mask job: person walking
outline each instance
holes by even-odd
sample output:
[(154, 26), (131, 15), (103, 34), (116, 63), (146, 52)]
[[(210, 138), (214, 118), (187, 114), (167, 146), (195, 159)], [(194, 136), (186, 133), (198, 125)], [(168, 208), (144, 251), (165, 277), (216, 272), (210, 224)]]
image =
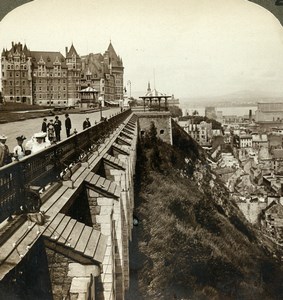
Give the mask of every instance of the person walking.
[(13, 154), (13, 156), (15, 160), (19, 160), (23, 158), (25, 155), (25, 147), (23, 145), (23, 141), (26, 139), (25, 136), (22, 135), (17, 137), (16, 138), (18, 145), (14, 147)]
[(47, 120), (45, 117), (43, 120), (41, 131), (43, 132), (47, 132), (47, 128), (48, 124), (47, 125)]
[(55, 130), (53, 120), (51, 119), (47, 127), (48, 140), (51, 142), (49, 143), (53, 143), (55, 138)]
[(91, 124), (88, 117), (87, 117), (85, 121), (83, 123), (83, 130), (85, 130), (87, 128), (91, 127)]
[(66, 113), (65, 116), (66, 120), (65, 118), (65, 123), (66, 133), (67, 137), (70, 137), (71, 123), (71, 121), (69, 117), (69, 114)]
[(57, 142), (61, 140), (61, 138), (60, 134), (62, 125), (61, 121), (60, 121), (58, 116), (55, 116), (55, 120), (54, 124), (55, 134), (56, 140)]
[(12, 162), (10, 152), (8, 146), (4, 143), (6, 143), (7, 137), (4, 135), (0, 135), (0, 167), (1, 167)]

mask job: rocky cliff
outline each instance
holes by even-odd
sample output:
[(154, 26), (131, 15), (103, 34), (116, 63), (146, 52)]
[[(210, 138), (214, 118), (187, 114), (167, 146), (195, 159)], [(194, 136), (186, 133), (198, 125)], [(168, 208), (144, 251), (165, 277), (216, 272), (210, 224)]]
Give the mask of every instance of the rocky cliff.
[[(136, 214), (140, 222), (134, 233), (140, 237), (134, 255), (141, 260), (137, 271), (138, 277), (138, 287), (141, 299), (281, 299), (283, 295), (282, 281), (283, 277), (283, 272), (280, 261), (281, 254), (277, 250), (267, 239), (247, 222), (235, 203), (231, 201), (227, 190), (221, 182), (208, 166), (205, 155), (200, 147), (184, 132), (177, 125), (173, 124), (174, 147), (166, 144), (156, 138), (156, 133), (153, 126), (140, 142), (137, 167), (136, 184)], [(134, 297), (139, 300), (138, 295)], [(132, 299), (130, 294), (128, 299)]]

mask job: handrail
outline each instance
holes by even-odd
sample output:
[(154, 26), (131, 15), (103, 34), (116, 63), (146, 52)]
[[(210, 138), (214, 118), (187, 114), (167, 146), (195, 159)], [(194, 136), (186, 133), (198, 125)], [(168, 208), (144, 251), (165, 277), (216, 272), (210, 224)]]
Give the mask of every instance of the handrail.
[(12, 163), (0, 168), (0, 222), (1, 222), (16, 212), (20, 212), (20, 207), (25, 204), (25, 192), (29, 186), (34, 185), (43, 187), (50, 183), (62, 180), (60, 174), (67, 170), (70, 165), (79, 162), (82, 155), (86, 155), (86, 153), (93, 152), (94, 145), (98, 146), (103, 143), (105, 138), (111, 134), (113, 130), (125, 120), (130, 114), (132, 110), (128, 109), (111, 117), (110, 118), (91, 127), (43, 150), (35, 154), (24, 157), (22, 160)]

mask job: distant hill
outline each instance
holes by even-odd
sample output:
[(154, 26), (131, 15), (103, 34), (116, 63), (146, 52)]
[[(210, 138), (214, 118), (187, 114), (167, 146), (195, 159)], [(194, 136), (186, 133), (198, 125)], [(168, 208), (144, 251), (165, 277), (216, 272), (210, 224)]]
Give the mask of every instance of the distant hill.
[(211, 97), (192, 98), (186, 97), (180, 98), (180, 103), (183, 104), (189, 103), (193, 105), (195, 104), (199, 107), (212, 106), (210, 105), (217, 106), (247, 106), (256, 105), (260, 102), (283, 102), (283, 95), (277, 95), (272, 97), (267, 94), (259, 93), (252, 91), (239, 91), (233, 93)]
[(235, 203), (229, 199), (229, 194), (226, 188), (210, 169), (206, 161), (205, 154), (195, 141), (191, 138), (177, 125), (173, 122), (173, 133), (174, 147), (166, 144), (156, 138), (156, 132), (153, 127), (141, 141), (139, 147), (136, 177), (136, 215), (140, 221), (135, 233), (139, 238), (139, 244), (133, 253), (142, 260), (137, 275), (139, 279), (139, 284), (138, 288), (140, 295), (129, 294), (127, 299), (190, 299), (195, 300), (230, 299), (283, 299), (283, 270), (279, 259), (283, 253), (278, 253), (276, 247), (259, 232), (248, 223)]

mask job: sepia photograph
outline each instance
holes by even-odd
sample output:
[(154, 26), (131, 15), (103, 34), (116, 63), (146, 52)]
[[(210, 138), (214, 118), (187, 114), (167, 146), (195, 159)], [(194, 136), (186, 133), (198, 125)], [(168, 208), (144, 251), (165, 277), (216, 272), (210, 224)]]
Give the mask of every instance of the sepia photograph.
[(120, 0), (0, 0), (0, 41), (1, 59), (0, 102), (0, 300), (283, 300), (283, 7), (283, 0)]

